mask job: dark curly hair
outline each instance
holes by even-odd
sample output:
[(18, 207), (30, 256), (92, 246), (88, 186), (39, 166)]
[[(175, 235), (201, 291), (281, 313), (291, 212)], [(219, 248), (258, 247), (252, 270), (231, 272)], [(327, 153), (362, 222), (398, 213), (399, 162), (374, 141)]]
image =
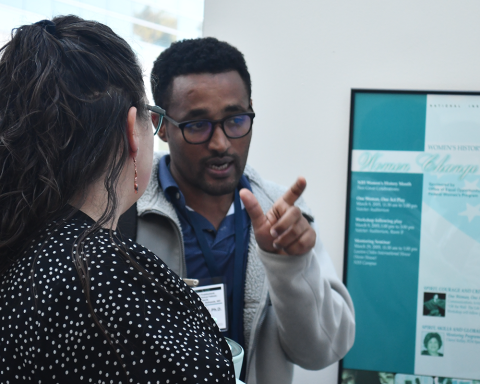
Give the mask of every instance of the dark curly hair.
[[(135, 105), (139, 117), (146, 121), (148, 114), (145, 104), (145, 92), (141, 68), (130, 46), (107, 26), (93, 21), (86, 21), (75, 16), (60, 16), (48, 21), (22, 26), (12, 31), (12, 38), (0, 51), (0, 277), (6, 273), (11, 265), (24, 254), (24, 249), (43, 227), (54, 221), (58, 225), (79, 211), (70, 204), (75, 200), (81, 207), (90, 185), (102, 179), (107, 195), (107, 205), (100, 219), (77, 239), (78, 252), (72, 252), (72, 259), (79, 275), (92, 318), (113, 348), (113, 342), (94, 312), (90, 298), (90, 286), (88, 262), (84, 256), (82, 241), (105, 226), (109, 227), (118, 210), (117, 184), (129, 155), (126, 122), (129, 109)], [(126, 259), (132, 259), (127, 253), (122, 252)]]
[(245, 84), (247, 92), (249, 98), (251, 98), (251, 80), (243, 54), (237, 49), (228, 43), (220, 41), (212, 37), (192, 39), (184, 40), (174, 43), (167, 49), (161, 53), (154, 63), (151, 75), (151, 81), (152, 91), (156, 105), (168, 110), (172, 89), (173, 79), (178, 76), (191, 74), (210, 73), (216, 74), (231, 71), (237, 71)]
[(428, 332), (424, 339), (424, 345), (428, 350), (427, 346), (429, 341), (434, 338), (436, 339), (439, 345), (439, 349), (441, 348), (443, 343), (442, 342), (441, 336), (438, 333), (434, 332), (430, 332), (429, 334)]
[(142, 71), (130, 46), (106, 25), (72, 16), (62, 16), (52, 19), (54, 27), (48, 31), (43, 24), (26, 25), (13, 30), (11, 39), (0, 51), (0, 275), (14, 260), (13, 255), (19, 255), (22, 247), (41, 227), (74, 209), (69, 204), (74, 197), (83, 197), (88, 186), (105, 174), (104, 184), (108, 194), (108, 206), (97, 224), (101, 225), (110, 221), (117, 207), (116, 185), (128, 155), (128, 145), (125, 128), (129, 107), (136, 106), (142, 117), (147, 118)]

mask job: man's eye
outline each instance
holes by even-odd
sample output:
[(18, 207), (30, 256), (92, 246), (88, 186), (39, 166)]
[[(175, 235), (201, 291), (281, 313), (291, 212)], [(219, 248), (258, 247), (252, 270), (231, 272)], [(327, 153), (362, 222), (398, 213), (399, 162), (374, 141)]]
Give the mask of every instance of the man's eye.
[(185, 128), (193, 130), (200, 130), (204, 129), (208, 127), (208, 123), (204, 121), (196, 121), (198, 122), (193, 122), (187, 125)]
[(245, 122), (246, 116), (242, 115), (240, 116), (235, 116), (229, 119), (228, 123), (231, 124), (237, 125), (241, 125)]

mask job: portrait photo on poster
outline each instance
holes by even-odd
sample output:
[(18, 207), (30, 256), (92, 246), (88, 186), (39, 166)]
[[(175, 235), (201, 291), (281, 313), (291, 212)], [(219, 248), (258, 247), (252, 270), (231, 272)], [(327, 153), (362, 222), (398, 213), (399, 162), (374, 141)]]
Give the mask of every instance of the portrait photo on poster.
[(422, 355), (439, 357), (443, 357), (443, 342), (444, 336), (442, 332), (438, 333), (439, 332), (423, 332), (422, 335), (423, 342), (421, 354)]

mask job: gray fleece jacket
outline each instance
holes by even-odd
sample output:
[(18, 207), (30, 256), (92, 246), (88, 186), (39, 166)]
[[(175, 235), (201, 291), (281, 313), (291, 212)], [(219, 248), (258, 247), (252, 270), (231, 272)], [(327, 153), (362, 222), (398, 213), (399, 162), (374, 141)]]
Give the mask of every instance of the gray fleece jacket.
[[(293, 365), (296, 364), (306, 369), (319, 370), (341, 359), (353, 345), (355, 331), (354, 308), (347, 290), (337, 275), (330, 259), (318, 237), (314, 249), (302, 256), (283, 256), (262, 251), (258, 246), (252, 231), (248, 253), (244, 300), (244, 331), (247, 353), (246, 384), (290, 384), (293, 379)], [(158, 183), (158, 162), (165, 153), (156, 153), (150, 182), (146, 191), (137, 204), (138, 216), (137, 241), (155, 253), (174, 271), (181, 277), (187, 277), (182, 233), (179, 220), (174, 207), (166, 198)], [(244, 173), (251, 185), (253, 192), (265, 213), (279, 197), (283, 195), (287, 189), (262, 179), (248, 164)], [(297, 204), (307, 217), (311, 218), (314, 228), (315, 224), (310, 211), (300, 198)]]

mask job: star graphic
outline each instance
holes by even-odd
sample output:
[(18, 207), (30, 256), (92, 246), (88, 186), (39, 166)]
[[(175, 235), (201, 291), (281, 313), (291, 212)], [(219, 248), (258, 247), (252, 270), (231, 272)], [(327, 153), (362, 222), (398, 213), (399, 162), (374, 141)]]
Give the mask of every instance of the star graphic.
[(478, 189), (477, 184), (479, 180), (478, 178), (477, 180), (470, 182), (466, 180), (464, 180), (465, 185), (464, 186), (464, 187), (460, 189), (467, 195), (471, 195), (472, 193), (472, 191), (476, 191)]
[(479, 188), (477, 185), (477, 184), (480, 179), (477, 179), (477, 180), (470, 182), (466, 180), (464, 180), (465, 185), (464, 185), (463, 189), (468, 190), (475, 190)]
[(468, 218), (469, 223), (477, 216), (479, 216), (480, 218), (480, 204), (476, 206), (473, 206), (467, 203), (466, 204), (467, 207), (466, 210), (458, 214), (462, 216), (467, 216)]

